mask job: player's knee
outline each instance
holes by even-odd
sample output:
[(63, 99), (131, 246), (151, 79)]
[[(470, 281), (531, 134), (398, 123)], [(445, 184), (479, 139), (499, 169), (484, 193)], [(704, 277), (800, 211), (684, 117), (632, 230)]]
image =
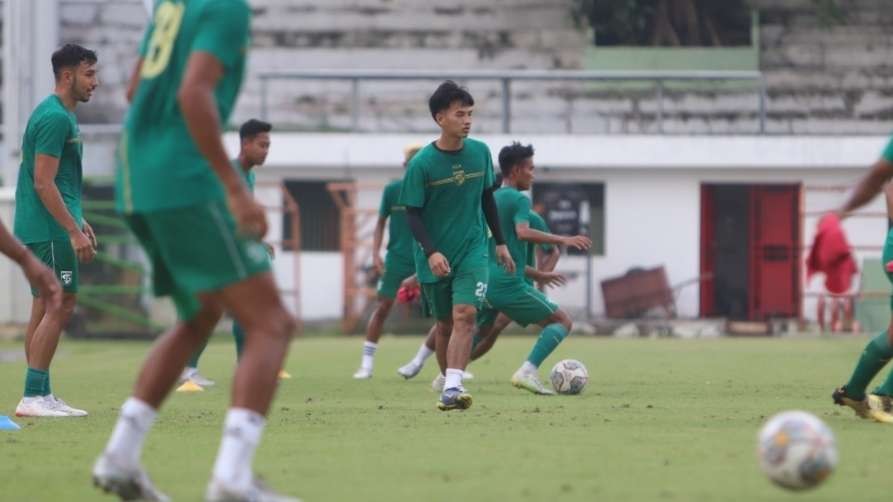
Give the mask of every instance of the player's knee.
[(70, 294), (64, 294), (60, 305), (54, 310), (47, 310), (53, 315), (57, 316), (63, 320), (63, 322), (68, 320), (72, 315), (76, 306), (76, 295)]
[(557, 323), (562, 325), (568, 333), (572, 330), (573, 326), (573, 322), (569, 315), (565, 311), (558, 309), (560, 310), (556, 311), (552, 318), (553, 322)]
[(453, 315), (453, 321), (454, 329), (461, 329), (470, 333), (474, 329), (476, 314), (476, 309), (472, 306), (463, 306), (465, 305), (454, 308)]
[(291, 339), (297, 328), (297, 321), (292, 315), (283, 309), (272, 319), (272, 323), (270, 331), (275, 337), (287, 340)]

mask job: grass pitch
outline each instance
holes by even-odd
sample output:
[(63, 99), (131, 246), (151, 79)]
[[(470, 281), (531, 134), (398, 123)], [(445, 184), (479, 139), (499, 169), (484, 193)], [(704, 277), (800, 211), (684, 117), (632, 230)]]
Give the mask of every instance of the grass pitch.
[[(577, 358), (589, 367), (590, 384), (581, 396), (537, 397), (514, 388), (507, 382), (533, 342), (533, 337), (502, 338), (489, 357), (469, 367), (477, 376), (468, 386), (476, 402), (468, 412), (437, 412), (430, 382), (435, 373), (433, 358), (419, 377), (407, 383), (394, 370), (414, 354), (421, 338), (384, 338), (380, 344), (375, 379), (359, 382), (350, 379), (360, 360), (361, 339), (309, 338), (294, 342), (287, 367), (295, 378), (282, 384), (254, 465), (274, 487), (310, 502), (329, 501), (686, 501), (796, 501), (889, 500), (889, 441), (893, 428), (857, 419), (848, 411), (831, 406), (830, 391), (846, 379), (866, 339), (862, 337), (817, 339), (623, 340), (570, 337), (544, 365), (543, 376), (559, 358)], [(92, 414), (86, 419), (17, 420), (24, 430), (0, 433), (0, 501), (67, 501), (108, 500), (91, 487), (89, 469), (108, 436), (148, 346), (137, 342), (75, 342), (64, 340), (51, 373), (55, 393)], [(200, 501), (216, 453), (234, 359), (232, 343), (222, 335), (208, 347), (200, 370), (219, 384), (205, 393), (171, 396), (147, 442), (143, 460), (157, 484), (176, 500)], [(841, 458), (837, 471), (822, 488), (805, 494), (791, 494), (771, 485), (759, 471), (754, 453), (756, 431), (767, 416), (786, 409), (810, 410), (828, 423), (836, 434)], [(0, 413), (11, 414), (21, 394), (25, 363), (0, 363)], [(0, 350), (17, 350), (18, 344), (3, 343)]]

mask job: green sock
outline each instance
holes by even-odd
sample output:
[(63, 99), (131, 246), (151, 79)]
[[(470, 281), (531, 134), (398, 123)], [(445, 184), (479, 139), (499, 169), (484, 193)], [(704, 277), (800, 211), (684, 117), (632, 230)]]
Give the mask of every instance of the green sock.
[(866, 346), (861, 355), (858, 363), (849, 381), (846, 385), (846, 392), (849, 397), (858, 400), (864, 399), (867, 386), (874, 377), (893, 356), (893, 349), (889, 342), (887, 332), (885, 331), (872, 339)]
[(243, 352), (246, 335), (243, 329), (238, 323), (234, 321), (232, 330), (235, 343), (236, 350), (237, 360), (240, 360)]
[(51, 385), (51, 379), (49, 369), (47, 369), (46, 372), (46, 376), (42, 395), (48, 395), (52, 394)]
[(197, 368), (199, 360), (205, 349), (207, 345), (207, 339), (192, 355), (187, 363), (186, 367), (191, 368)]
[(36, 369), (28, 367), (26, 374), (24, 393), (24, 397), (33, 397), (46, 395), (43, 390), (48, 387), (48, 372), (43, 370)]
[(528, 356), (527, 361), (538, 368), (542, 363), (566, 337), (568, 333), (562, 324), (553, 323), (546, 326), (541, 333), (537, 341)]
[(891, 371), (887, 378), (882, 385), (878, 386), (874, 391), (875, 394), (886, 396), (893, 396), (893, 371)]

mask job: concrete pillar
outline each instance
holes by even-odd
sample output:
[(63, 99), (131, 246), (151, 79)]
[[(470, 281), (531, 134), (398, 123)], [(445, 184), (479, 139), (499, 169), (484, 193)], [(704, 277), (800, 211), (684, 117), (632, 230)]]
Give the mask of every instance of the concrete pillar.
[(3, 2), (3, 73), (4, 77), (3, 96), (3, 132), (5, 152), (0, 169), (3, 185), (14, 185), (21, 157), (21, 140), (30, 114), (36, 104), (54, 90), (54, 80), (50, 59), (53, 51), (59, 46), (59, 0), (31, 0), (27, 1), (7, 0)]

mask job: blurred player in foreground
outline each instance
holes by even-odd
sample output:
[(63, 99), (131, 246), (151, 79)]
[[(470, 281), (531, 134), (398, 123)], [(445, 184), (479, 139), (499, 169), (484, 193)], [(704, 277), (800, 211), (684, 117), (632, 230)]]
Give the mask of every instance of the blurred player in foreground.
[(227, 121), (240, 90), (249, 42), (251, 9), (245, 0), (160, 0), (155, 2), (153, 19), (146, 31), (130, 91), (133, 97), (119, 145), (116, 195), (118, 207), (149, 257), (155, 295), (172, 297), (180, 321), (156, 341), (140, 372), (131, 397), (127, 399), (107, 445), (93, 467), (93, 483), (125, 500), (171, 500), (154, 487), (140, 462), (143, 445), (162, 403), (175, 385), (189, 357), (206, 341), (225, 308), (246, 331), (246, 345), (234, 377), (231, 405), (226, 414), (221, 444), (205, 494), (205, 501), (295, 501), (277, 494), (254, 476), (252, 465), (295, 323), (283, 305), (272, 276), (267, 252), (260, 240), (268, 229), (264, 210), (253, 198), (241, 174), (234, 169), (221, 141), (221, 125)]

